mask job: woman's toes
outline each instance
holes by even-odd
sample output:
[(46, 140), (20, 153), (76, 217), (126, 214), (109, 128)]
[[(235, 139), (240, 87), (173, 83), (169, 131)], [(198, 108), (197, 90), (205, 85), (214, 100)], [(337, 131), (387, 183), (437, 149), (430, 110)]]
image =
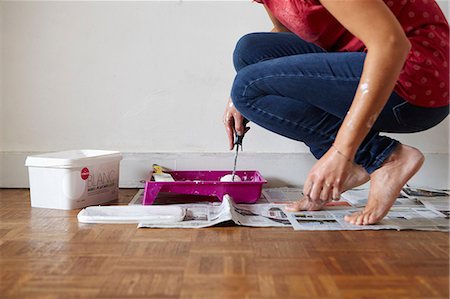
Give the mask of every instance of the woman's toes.
[(369, 224), (375, 224), (382, 220), (385, 217), (381, 217), (374, 214), (371, 214), (369, 218)]
[(286, 211), (290, 212), (294, 212), (301, 211), (301, 208), (303, 205), (300, 199), (299, 201), (291, 203), (285, 206), (286, 210)]
[(365, 213), (364, 212), (359, 215), (358, 216), (356, 222), (357, 225), (362, 225), (364, 220)]
[(361, 212), (356, 212), (350, 215), (346, 215), (344, 218), (344, 220), (351, 224), (355, 224), (356, 219), (357, 217), (360, 213)]
[(287, 212), (294, 212), (308, 210), (310, 205), (310, 203), (307, 199), (303, 198), (302, 198), (297, 201), (289, 204), (285, 206)]
[(290, 212), (305, 211), (315, 211), (323, 209), (321, 208), (328, 202), (312, 202), (312, 201), (305, 198), (303, 198), (297, 201), (286, 205), (285, 207), (286, 211)]
[(351, 219), (352, 219), (350, 215), (345, 215), (344, 218), (345, 221), (350, 223)]
[(353, 214), (344, 216), (344, 220), (349, 223), (355, 225), (366, 225), (373, 224), (379, 221), (379, 217), (376, 217), (373, 213), (369, 212), (361, 211), (357, 211), (359, 212), (354, 212)]
[(353, 215), (345, 215), (344, 220), (349, 223), (352, 223), (353, 219)]
[(365, 225), (372, 224), (370, 223), (371, 215), (373, 214), (369, 213), (365, 213), (363, 219), (363, 223), (361, 224)]

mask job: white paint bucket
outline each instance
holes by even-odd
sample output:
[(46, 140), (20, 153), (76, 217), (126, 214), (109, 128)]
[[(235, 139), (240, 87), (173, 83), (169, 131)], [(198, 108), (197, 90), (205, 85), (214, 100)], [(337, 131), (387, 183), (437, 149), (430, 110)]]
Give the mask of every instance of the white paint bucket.
[(28, 168), (30, 185), (31, 205), (33, 207), (60, 209), (68, 210), (71, 209), (77, 209), (114, 200), (118, 198), (119, 168), (120, 161), (122, 157), (119, 151), (89, 150), (73, 150), (30, 156), (27, 157), (25, 164)]

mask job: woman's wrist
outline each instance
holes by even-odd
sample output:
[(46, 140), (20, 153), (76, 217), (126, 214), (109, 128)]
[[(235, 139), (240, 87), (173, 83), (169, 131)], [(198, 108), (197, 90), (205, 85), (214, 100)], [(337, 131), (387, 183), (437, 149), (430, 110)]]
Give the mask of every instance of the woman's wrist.
[(341, 127), (333, 143), (333, 146), (336, 148), (349, 159), (353, 161), (360, 144), (361, 143), (355, 140), (359, 140), (358, 135), (361, 135), (359, 134), (355, 134), (355, 130), (345, 130)]
[(353, 163), (354, 163), (354, 154), (351, 154), (351, 151), (342, 150), (341, 147), (333, 143), (331, 147), (333, 150), (341, 156), (345, 158), (348, 162)]

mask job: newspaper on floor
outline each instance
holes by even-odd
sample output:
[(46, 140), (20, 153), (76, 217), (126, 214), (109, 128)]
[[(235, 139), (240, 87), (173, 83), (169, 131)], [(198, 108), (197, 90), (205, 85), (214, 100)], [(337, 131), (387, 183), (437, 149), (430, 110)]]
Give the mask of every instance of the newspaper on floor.
[(418, 230), (441, 231), (445, 232), (449, 231), (449, 219), (443, 214), (438, 211), (432, 210), (425, 207), (393, 207), (385, 218), (375, 225), (364, 225), (366, 226), (352, 225), (344, 220), (345, 215), (348, 215), (361, 209), (326, 210), (310, 212), (307, 211), (303, 212), (287, 213), (288, 217), (292, 224), (295, 230), (380, 230), (384, 229), (405, 230)]
[[(348, 202), (351, 206), (356, 207), (362, 207), (366, 206), (368, 199), (369, 189), (353, 189), (345, 192), (341, 195), (342, 199)], [(396, 200), (393, 206), (407, 206), (412, 207), (422, 205), (415, 198), (404, 195), (403, 191)]]
[[(225, 196), (223, 202), (178, 204), (186, 210), (186, 215), (182, 222), (170, 223), (140, 223), (138, 227), (152, 227), (195, 228), (208, 227), (228, 221), (239, 225), (259, 227), (292, 227), (296, 230), (379, 230), (383, 229), (410, 230), (449, 231), (450, 200), (448, 196), (438, 196), (434, 193), (421, 192), (421, 195), (429, 195), (420, 197), (408, 195), (405, 191), (398, 199), (388, 214), (382, 221), (375, 225), (357, 226), (345, 222), (344, 217), (363, 208), (368, 199), (368, 189), (352, 190), (344, 193), (338, 205), (326, 206), (322, 211), (310, 211), (290, 213), (284, 211), (285, 204), (302, 197), (301, 188), (263, 188), (263, 200), (256, 204), (235, 204), (229, 196)], [(144, 192), (140, 190), (130, 204), (140, 204)]]
[[(415, 187), (405, 186), (393, 206), (396, 207), (422, 207), (424, 206), (429, 209), (438, 211), (446, 215), (450, 214), (450, 195), (447, 191), (424, 187)], [(367, 203), (369, 193), (369, 189), (353, 189), (342, 194), (342, 198), (348, 202), (354, 207), (364, 207)]]
[(444, 214), (448, 217), (450, 217), (450, 202), (448, 197), (421, 197), (417, 199), (426, 207), (433, 210), (436, 210)]
[(358, 189), (350, 190), (342, 194), (342, 198), (353, 206), (349, 209), (347, 208), (336, 210), (325, 209), (321, 211), (288, 213), (287, 214), (295, 230), (378, 230), (384, 229), (411, 230), (449, 231), (450, 199), (448, 192), (440, 190), (422, 187), (416, 188), (405, 186), (390, 211), (384, 219), (375, 225), (357, 226), (347, 223), (344, 219), (345, 216), (362, 209), (367, 203), (369, 193), (369, 189)]
[(448, 190), (442, 190), (433, 188), (418, 186), (411, 186), (407, 185), (402, 189), (402, 193), (406, 195), (406, 196), (415, 197), (449, 197), (450, 193)]
[(402, 190), (408, 197), (415, 198), (416, 201), (419, 202), (429, 209), (435, 210), (440, 212), (450, 219), (450, 194), (448, 191), (435, 189), (431, 188), (421, 187), (413, 187), (407, 186)]
[(263, 203), (250, 205), (242, 204), (238, 205), (234, 203), (230, 196), (225, 195), (222, 202), (182, 204), (176, 205), (182, 207), (185, 211), (185, 217), (181, 222), (168, 223), (140, 222), (138, 228), (199, 228), (208, 227), (231, 221), (239, 225), (261, 227), (291, 227), (291, 223), (287, 218), (280, 205)]

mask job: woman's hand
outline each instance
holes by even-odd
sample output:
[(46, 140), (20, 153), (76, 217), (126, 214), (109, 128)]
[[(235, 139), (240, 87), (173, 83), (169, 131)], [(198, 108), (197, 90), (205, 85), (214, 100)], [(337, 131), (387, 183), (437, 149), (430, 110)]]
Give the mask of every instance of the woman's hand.
[(313, 166), (308, 175), (303, 190), (304, 194), (311, 202), (322, 203), (333, 200), (338, 200), (343, 189), (344, 184), (349, 176), (351, 176), (355, 165), (336, 148), (333, 145), (324, 156)]
[(249, 128), (244, 129), (243, 121), (244, 123), (244, 117), (238, 112), (230, 98), (227, 103), (223, 118), (223, 122), (226, 130), (229, 142), (229, 148), (231, 151), (234, 147), (235, 131), (241, 137)]

